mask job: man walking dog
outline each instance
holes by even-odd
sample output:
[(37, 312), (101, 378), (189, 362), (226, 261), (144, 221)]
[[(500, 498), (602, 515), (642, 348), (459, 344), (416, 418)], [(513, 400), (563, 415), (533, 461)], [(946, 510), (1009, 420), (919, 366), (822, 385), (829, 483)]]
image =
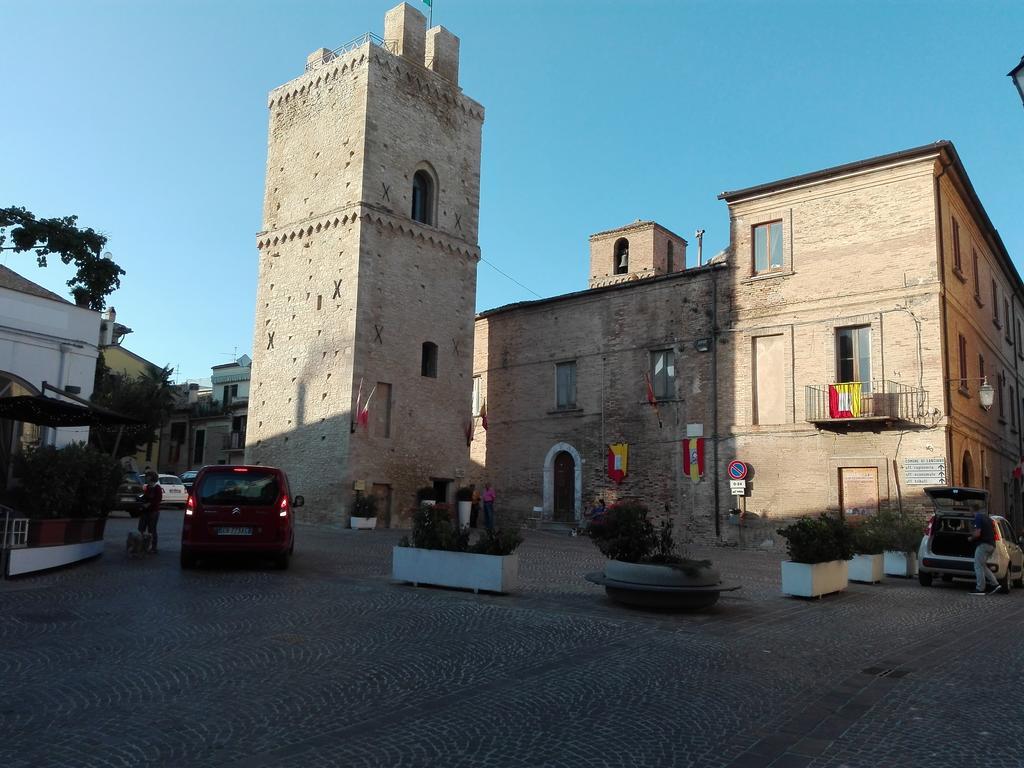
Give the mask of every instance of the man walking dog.
[(159, 484), (159, 477), (155, 471), (150, 470), (145, 474), (146, 484), (143, 494), (146, 505), (140, 516), (138, 529), (141, 534), (149, 533), (151, 537), (151, 553), (157, 553), (157, 529), (163, 493), (162, 488)]

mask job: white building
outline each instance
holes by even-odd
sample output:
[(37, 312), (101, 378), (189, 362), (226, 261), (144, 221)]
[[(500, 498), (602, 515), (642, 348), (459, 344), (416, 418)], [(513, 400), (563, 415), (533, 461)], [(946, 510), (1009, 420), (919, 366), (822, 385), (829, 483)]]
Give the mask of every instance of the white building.
[[(98, 351), (100, 313), (76, 305), (5, 267), (0, 265), (0, 397), (41, 394), (44, 382), (88, 399), (92, 395)], [(59, 446), (88, 439), (88, 427), (49, 429), (0, 419), (0, 478), (6, 478), (11, 456), (18, 446), (39, 443)]]

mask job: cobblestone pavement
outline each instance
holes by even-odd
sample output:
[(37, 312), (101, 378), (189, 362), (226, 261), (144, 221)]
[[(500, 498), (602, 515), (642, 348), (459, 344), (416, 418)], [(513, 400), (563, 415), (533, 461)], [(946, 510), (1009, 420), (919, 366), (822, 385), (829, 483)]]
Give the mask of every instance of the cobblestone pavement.
[(390, 584), (390, 552), (399, 531), (358, 532), (300, 527), (292, 569), (283, 573), (261, 563), (244, 562), (180, 571), (175, 550), (182, 514), (168, 511), (161, 518), (161, 555), (128, 560), (122, 547), (132, 520), (110, 520), (104, 557), (63, 571), (0, 583), (0, 766), (254, 766), (670, 766), (955, 767), (1024, 765), (1019, 628), (1024, 620), (1024, 593), (977, 598), (957, 584), (926, 588), (898, 579), (813, 602), (780, 597), (778, 556), (724, 549), (694, 551), (715, 560), (727, 580), (744, 584), (707, 614), (675, 615), (621, 609), (581, 576), (603, 562), (588, 540), (530, 531), (520, 552), (521, 592), (512, 596), (491, 596)]

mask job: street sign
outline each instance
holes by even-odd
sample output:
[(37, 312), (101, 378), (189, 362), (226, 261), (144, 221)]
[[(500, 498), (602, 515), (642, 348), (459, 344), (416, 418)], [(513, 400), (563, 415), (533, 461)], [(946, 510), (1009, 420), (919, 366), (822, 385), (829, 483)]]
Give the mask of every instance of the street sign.
[(728, 473), (730, 480), (742, 481), (747, 477), (748, 471), (748, 467), (744, 462), (737, 460), (732, 460), (728, 466)]
[(946, 463), (943, 458), (905, 458), (903, 462), (903, 481), (909, 485), (945, 485), (947, 481)]
[(745, 495), (746, 487), (746, 480), (730, 480), (730, 486), (731, 494), (735, 496), (741, 496)]

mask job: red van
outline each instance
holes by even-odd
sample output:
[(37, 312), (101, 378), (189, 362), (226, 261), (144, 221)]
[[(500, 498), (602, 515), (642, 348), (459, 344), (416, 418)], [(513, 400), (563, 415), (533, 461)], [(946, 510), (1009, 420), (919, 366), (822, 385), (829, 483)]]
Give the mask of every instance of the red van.
[(293, 509), (304, 505), (303, 496), (292, 497), (288, 478), (282, 470), (264, 466), (215, 465), (203, 468), (196, 477), (186, 504), (181, 543), (181, 568), (192, 568), (197, 559), (212, 555), (235, 553), (248, 553), (272, 556), (280, 569), (287, 569), (294, 547)]

